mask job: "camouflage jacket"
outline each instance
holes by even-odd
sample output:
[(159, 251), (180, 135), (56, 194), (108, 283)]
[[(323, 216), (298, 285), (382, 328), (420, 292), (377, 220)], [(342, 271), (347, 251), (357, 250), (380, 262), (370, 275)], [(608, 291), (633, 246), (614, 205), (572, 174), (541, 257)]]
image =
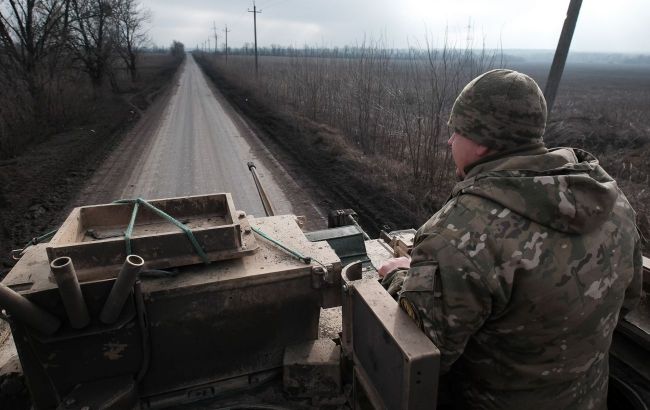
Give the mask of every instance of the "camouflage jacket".
[(539, 149), (474, 165), (464, 180), (456, 185), (449, 200), (417, 233), (410, 270), (393, 272), (384, 282), (393, 291), (399, 290), (399, 303), (441, 351), (441, 372), (453, 371), (456, 388), (465, 407), (491, 409), (605, 409), (608, 383), (608, 351), (621, 308), (632, 309), (640, 297), (642, 280), (642, 258), (634, 211), (614, 180), (599, 166), (595, 158), (580, 149)]

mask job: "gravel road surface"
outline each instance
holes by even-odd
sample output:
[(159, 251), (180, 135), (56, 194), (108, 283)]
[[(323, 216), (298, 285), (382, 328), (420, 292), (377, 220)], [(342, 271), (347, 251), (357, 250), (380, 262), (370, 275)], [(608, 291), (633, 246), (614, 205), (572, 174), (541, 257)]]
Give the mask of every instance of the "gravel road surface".
[(323, 221), (323, 215), (310, 201), (292, 178), (263, 146), (247, 125), (207, 80), (192, 56), (189, 53), (176, 78), (176, 84), (150, 108), (98, 171), (75, 204), (105, 203), (116, 199), (140, 197), (150, 199), (221, 192), (231, 192), (236, 208), (256, 216), (265, 216), (264, 211), (247, 163), (253, 160), (261, 181), (278, 215), (289, 213), (304, 215), (313, 223)]

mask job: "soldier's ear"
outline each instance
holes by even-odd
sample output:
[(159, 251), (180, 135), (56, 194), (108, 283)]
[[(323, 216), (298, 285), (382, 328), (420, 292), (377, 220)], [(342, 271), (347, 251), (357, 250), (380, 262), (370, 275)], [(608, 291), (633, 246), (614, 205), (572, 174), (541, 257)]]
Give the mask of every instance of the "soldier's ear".
[(477, 144), (475, 148), (475, 155), (480, 158), (484, 157), (491, 154), (493, 151), (488, 147), (478, 144)]

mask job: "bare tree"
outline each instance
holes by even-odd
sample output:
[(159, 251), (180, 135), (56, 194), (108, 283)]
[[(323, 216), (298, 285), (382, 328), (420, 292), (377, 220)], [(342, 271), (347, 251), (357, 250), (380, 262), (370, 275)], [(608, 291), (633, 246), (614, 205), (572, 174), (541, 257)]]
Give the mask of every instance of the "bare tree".
[(10, 0), (0, 2), (0, 46), (4, 55), (0, 55), (2, 74), (7, 78), (21, 78), (26, 84), (27, 90), (32, 99), (34, 114), (37, 120), (41, 119), (43, 107), (43, 77), (41, 72), (42, 64), (46, 57), (56, 51), (62, 45), (68, 23), (69, 0)]
[(183, 58), (185, 53), (184, 48), (184, 44), (175, 40), (171, 44), (170, 48), (170, 52), (174, 57), (179, 58)]
[(70, 45), (76, 57), (82, 64), (84, 69), (90, 77), (94, 88), (96, 92), (102, 88), (104, 80), (110, 69), (111, 60), (114, 55), (115, 41), (116, 37), (114, 21), (115, 11), (119, 9), (119, 2), (115, 0), (71, 0), (71, 19), (70, 23), (71, 31)]
[(137, 0), (121, 0), (115, 13), (115, 21), (117, 30), (118, 42), (117, 51), (120, 57), (124, 62), (133, 82), (136, 80), (137, 72), (137, 57), (140, 50), (148, 41), (148, 37), (145, 25), (151, 21), (151, 13), (147, 10), (143, 9)]

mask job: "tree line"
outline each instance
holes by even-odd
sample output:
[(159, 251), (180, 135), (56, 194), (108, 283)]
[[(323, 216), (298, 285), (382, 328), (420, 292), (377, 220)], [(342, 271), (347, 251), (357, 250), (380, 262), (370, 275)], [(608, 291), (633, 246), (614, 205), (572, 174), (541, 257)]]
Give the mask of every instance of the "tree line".
[[(95, 100), (113, 92), (119, 92), (118, 74), (125, 73), (132, 82), (138, 78), (138, 56), (149, 42), (147, 31), (151, 15), (137, 0), (0, 0), (0, 156), (6, 155), (17, 145), (22, 145), (35, 134), (42, 134), (65, 125), (80, 110), (74, 103), (87, 98)], [(16, 144), (19, 134), (23, 144)]]

